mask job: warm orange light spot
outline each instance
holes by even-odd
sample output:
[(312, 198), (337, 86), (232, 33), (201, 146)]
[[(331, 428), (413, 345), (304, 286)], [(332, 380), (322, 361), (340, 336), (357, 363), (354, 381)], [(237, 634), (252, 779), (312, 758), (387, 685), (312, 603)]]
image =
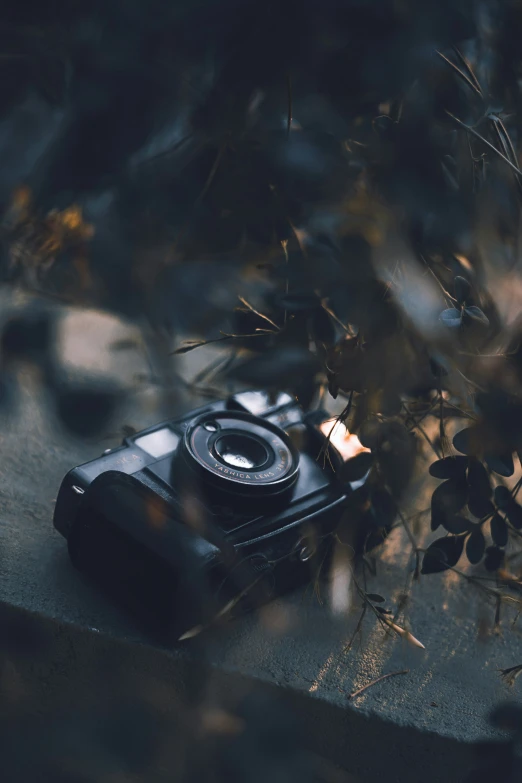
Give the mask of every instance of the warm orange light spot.
[(330, 443), (336, 448), (344, 460), (350, 459), (364, 452), (370, 452), (370, 449), (363, 446), (357, 435), (350, 433), (346, 426), (341, 422), (334, 423), (332, 420), (327, 420), (320, 425), (321, 432), (328, 438)]
[(64, 228), (72, 232), (78, 232), (78, 234), (84, 238), (89, 238), (93, 236), (94, 232), (93, 226), (92, 226), (83, 222), (82, 209), (76, 205), (72, 205), (64, 210), (61, 214), (61, 220)]
[(463, 255), (459, 254), (454, 254), (456, 258), (467, 271), (471, 271), (473, 269), (472, 265), (468, 259)]

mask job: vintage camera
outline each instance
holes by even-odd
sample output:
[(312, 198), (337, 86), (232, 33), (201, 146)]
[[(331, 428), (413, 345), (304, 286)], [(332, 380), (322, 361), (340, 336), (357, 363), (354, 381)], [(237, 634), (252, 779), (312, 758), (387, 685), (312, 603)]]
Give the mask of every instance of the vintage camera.
[(364, 475), (351, 482), (342, 481), (342, 456), (326, 442), (324, 423), (328, 417), (324, 410), (305, 415), (294, 398), (285, 393), (273, 395), (260, 391), (247, 391), (205, 406), (183, 417), (154, 426), (124, 440), (121, 446), (106, 451), (101, 457), (71, 470), (62, 481), (54, 514), (54, 526), (66, 538), (72, 563), (131, 611), (150, 631), (175, 640), (226, 612), (237, 613), (257, 605), (312, 577), (325, 558), (332, 535), (346, 507), (364, 484)]

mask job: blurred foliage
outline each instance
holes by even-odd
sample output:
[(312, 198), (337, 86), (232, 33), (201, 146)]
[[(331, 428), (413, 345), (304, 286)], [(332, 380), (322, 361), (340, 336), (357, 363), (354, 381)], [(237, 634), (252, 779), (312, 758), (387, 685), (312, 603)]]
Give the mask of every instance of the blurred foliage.
[(32, 285), (37, 285), (40, 278), (52, 267), (58, 256), (72, 253), (70, 260), (80, 282), (87, 288), (89, 280), (88, 261), (86, 255), (86, 244), (93, 235), (93, 227), (83, 221), (81, 208), (75, 205), (69, 207), (61, 211), (54, 209), (41, 216), (34, 210), (29, 189), (24, 186), (15, 191), (12, 203), (5, 219), (4, 230), (9, 249), (9, 260), (8, 269), (14, 277), (21, 273)]
[[(522, 300), (521, 231), (522, 9), (517, 0), (347, 0), (158, 2), (123, 1), (30, 3), (10, 4), (0, 23), (0, 205), (3, 214), (1, 271), (4, 285), (62, 301), (105, 308), (153, 327), (168, 378), (177, 356), (210, 341), (228, 349), (228, 360), (198, 377), (198, 390), (227, 388), (230, 383), (291, 391), (306, 408), (335, 399), (341, 418), (373, 453), (363, 521), (377, 529), (399, 520), (409, 531), (415, 577), (452, 569), (491, 597), (499, 624), (500, 605), (520, 603), (522, 507), (517, 500), (522, 449)], [(120, 390), (71, 386), (54, 356), (52, 318), (31, 307), (3, 327), (1, 400), (12, 401), (13, 367), (18, 358), (35, 363), (64, 425), (82, 437), (104, 428), (117, 403)], [(431, 530), (438, 533), (425, 550), (409, 527), (403, 509), (424, 441), (435, 455), (429, 473), (441, 482), (431, 496)]]

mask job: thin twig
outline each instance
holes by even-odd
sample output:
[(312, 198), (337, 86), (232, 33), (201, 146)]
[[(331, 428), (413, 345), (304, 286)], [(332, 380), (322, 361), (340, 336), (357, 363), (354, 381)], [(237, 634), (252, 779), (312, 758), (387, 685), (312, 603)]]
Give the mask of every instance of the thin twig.
[(350, 651), (357, 636), (361, 630), (363, 621), (366, 614), (367, 609), (367, 605), (364, 603), (362, 611), (355, 629), (347, 645), (344, 647), (343, 652), (348, 652)]
[(473, 575), (469, 575), (454, 566), (450, 566), (446, 564), (446, 568), (452, 571), (468, 582), (476, 586), (490, 597), (512, 605), (522, 607), (522, 600), (501, 591), (495, 588), (491, 588), (484, 584), (480, 578)]
[(215, 160), (207, 179), (203, 188), (197, 200), (197, 204), (201, 202), (210, 188), (219, 167), (222, 158), (227, 146), (225, 141), (221, 146), (218, 152)]
[(495, 117), (494, 122), (501, 128), (508, 146), (512, 161), (515, 162), (517, 161), (517, 156), (512, 142), (508, 132), (505, 126), (500, 117)]
[(491, 116), (489, 118), (491, 122), (492, 122), (504, 155), (508, 158), (512, 159), (511, 153), (508, 148), (507, 143), (505, 138), (502, 134), (499, 126), (497, 122), (495, 117)]
[(522, 171), (515, 165), (499, 150), (490, 142), (482, 136), (476, 130), (459, 119), (449, 111), (445, 110), (447, 115), (453, 119), (458, 125), (466, 130), (478, 139), (495, 153), (514, 171), (520, 176), (522, 176)]
[(245, 334), (228, 334), (221, 331), (222, 337), (208, 340), (189, 342), (168, 354), (170, 355), (187, 353), (200, 347), (215, 343), (226, 341), (232, 339), (240, 339), (261, 336), (268, 334), (276, 334), (271, 330), (257, 328), (255, 333)]
[(449, 400), (445, 399), (444, 405), (455, 410), (464, 417), (474, 421), (476, 421), (477, 417), (471, 414), (463, 409), (452, 403)]
[(428, 263), (426, 259), (421, 255), (420, 257), (426, 266), (429, 272), (430, 272), (441, 289), (445, 297), (451, 303), (452, 307), (454, 302), (455, 304), (457, 301), (444, 287), (444, 286), (434, 271)]
[(267, 316), (254, 308), (248, 301), (241, 296), (238, 297), (242, 304), (246, 307), (252, 312), (260, 317), (260, 318), (265, 320), (272, 325), (275, 329), (279, 331), (280, 327), (272, 320)]
[(440, 51), (436, 50), (436, 52), (450, 67), (456, 71), (456, 72), (476, 94), (482, 99), (482, 93), (467, 75), (456, 65), (443, 54)]
[[(513, 145), (505, 127), (500, 118), (499, 118), (491, 114), (489, 118), (493, 124), (501, 147), (505, 156), (510, 159), (516, 164), (517, 158)], [(522, 185), (520, 177), (517, 176), (516, 179), (518, 187), (522, 192)]]
[(425, 439), (439, 460), (441, 458), (441, 454), (439, 450), (421, 425), (410, 411), (405, 403), (401, 403), (401, 407), (402, 407), (406, 414), (408, 419), (413, 423), (413, 427), (417, 429)]
[(472, 80), (482, 95), (482, 89), (480, 83), (477, 78), (471, 66), (471, 65), (467, 59), (455, 44), (452, 48), (457, 56), (465, 67), (469, 74)]
[(332, 464), (328, 455), (328, 451), (330, 444), (332, 433), (339, 424), (345, 424), (351, 412), (353, 400), (353, 389), (349, 394), (347, 404), (338, 415), (329, 419), (325, 420), (325, 423), (333, 420), (333, 424), (328, 433), (318, 455), (317, 460), (324, 455), (323, 466), (325, 465), (326, 458), (328, 458), (331, 466)]
[(180, 636), (178, 641), (182, 641), (194, 638), (202, 632), (214, 626), (224, 617), (230, 613), (232, 609), (236, 606), (243, 597), (259, 583), (262, 577), (258, 576), (253, 582), (249, 584), (235, 596), (222, 608), (216, 614), (207, 625), (198, 625), (188, 630)]
[(517, 482), (513, 488), (512, 493), (513, 498), (515, 499), (522, 485), (522, 476)]
[(356, 580), (353, 568), (349, 565), (352, 576), (352, 581), (359, 596), (367, 607), (374, 613), (384, 630), (388, 631), (392, 631), (399, 636), (407, 640), (413, 645), (424, 650), (424, 646), (419, 640), (415, 638), (411, 632), (395, 624), (386, 614), (382, 612), (375, 606), (366, 593), (361, 587)]
[(353, 331), (346, 326), (336, 315), (331, 308), (330, 309), (326, 303), (326, 299), (321, 302), (321, 305), (325, 312), (342, 328), (345, 332), (351, 336), (353, 336)]
[(386, 673), (379, 677), (362, 687), (348, 695), (348, 699), (351, 700), (359, 696), (369, 688), (380, 682), (384, 680), (395, 676), (407, 674), (409, 673), (409, 669)]

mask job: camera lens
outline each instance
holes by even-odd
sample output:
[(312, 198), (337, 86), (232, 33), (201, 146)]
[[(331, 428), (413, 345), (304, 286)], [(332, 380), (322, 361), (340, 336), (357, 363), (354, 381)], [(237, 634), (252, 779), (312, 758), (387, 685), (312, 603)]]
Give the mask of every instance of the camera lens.
[(214, 445), (214, 449), (219, 459), (227, 465), (245, 470), (257, 470), (263, 467), (267, 463), (269, 456), (267, 449), (262, 443), (246, 434), (227, 434), (219, 438)]
[(236, 411), (214, 412), (211, 419), (207, 414), (195, 420), (186, 431), (179, 456), (185, 465), (210, 487), (233, 495), (259, 498), (278, 495), (291, 488), (297, 479), (299, 467), (299, 455), (285, 432), (270, 422), (247, 413)]

